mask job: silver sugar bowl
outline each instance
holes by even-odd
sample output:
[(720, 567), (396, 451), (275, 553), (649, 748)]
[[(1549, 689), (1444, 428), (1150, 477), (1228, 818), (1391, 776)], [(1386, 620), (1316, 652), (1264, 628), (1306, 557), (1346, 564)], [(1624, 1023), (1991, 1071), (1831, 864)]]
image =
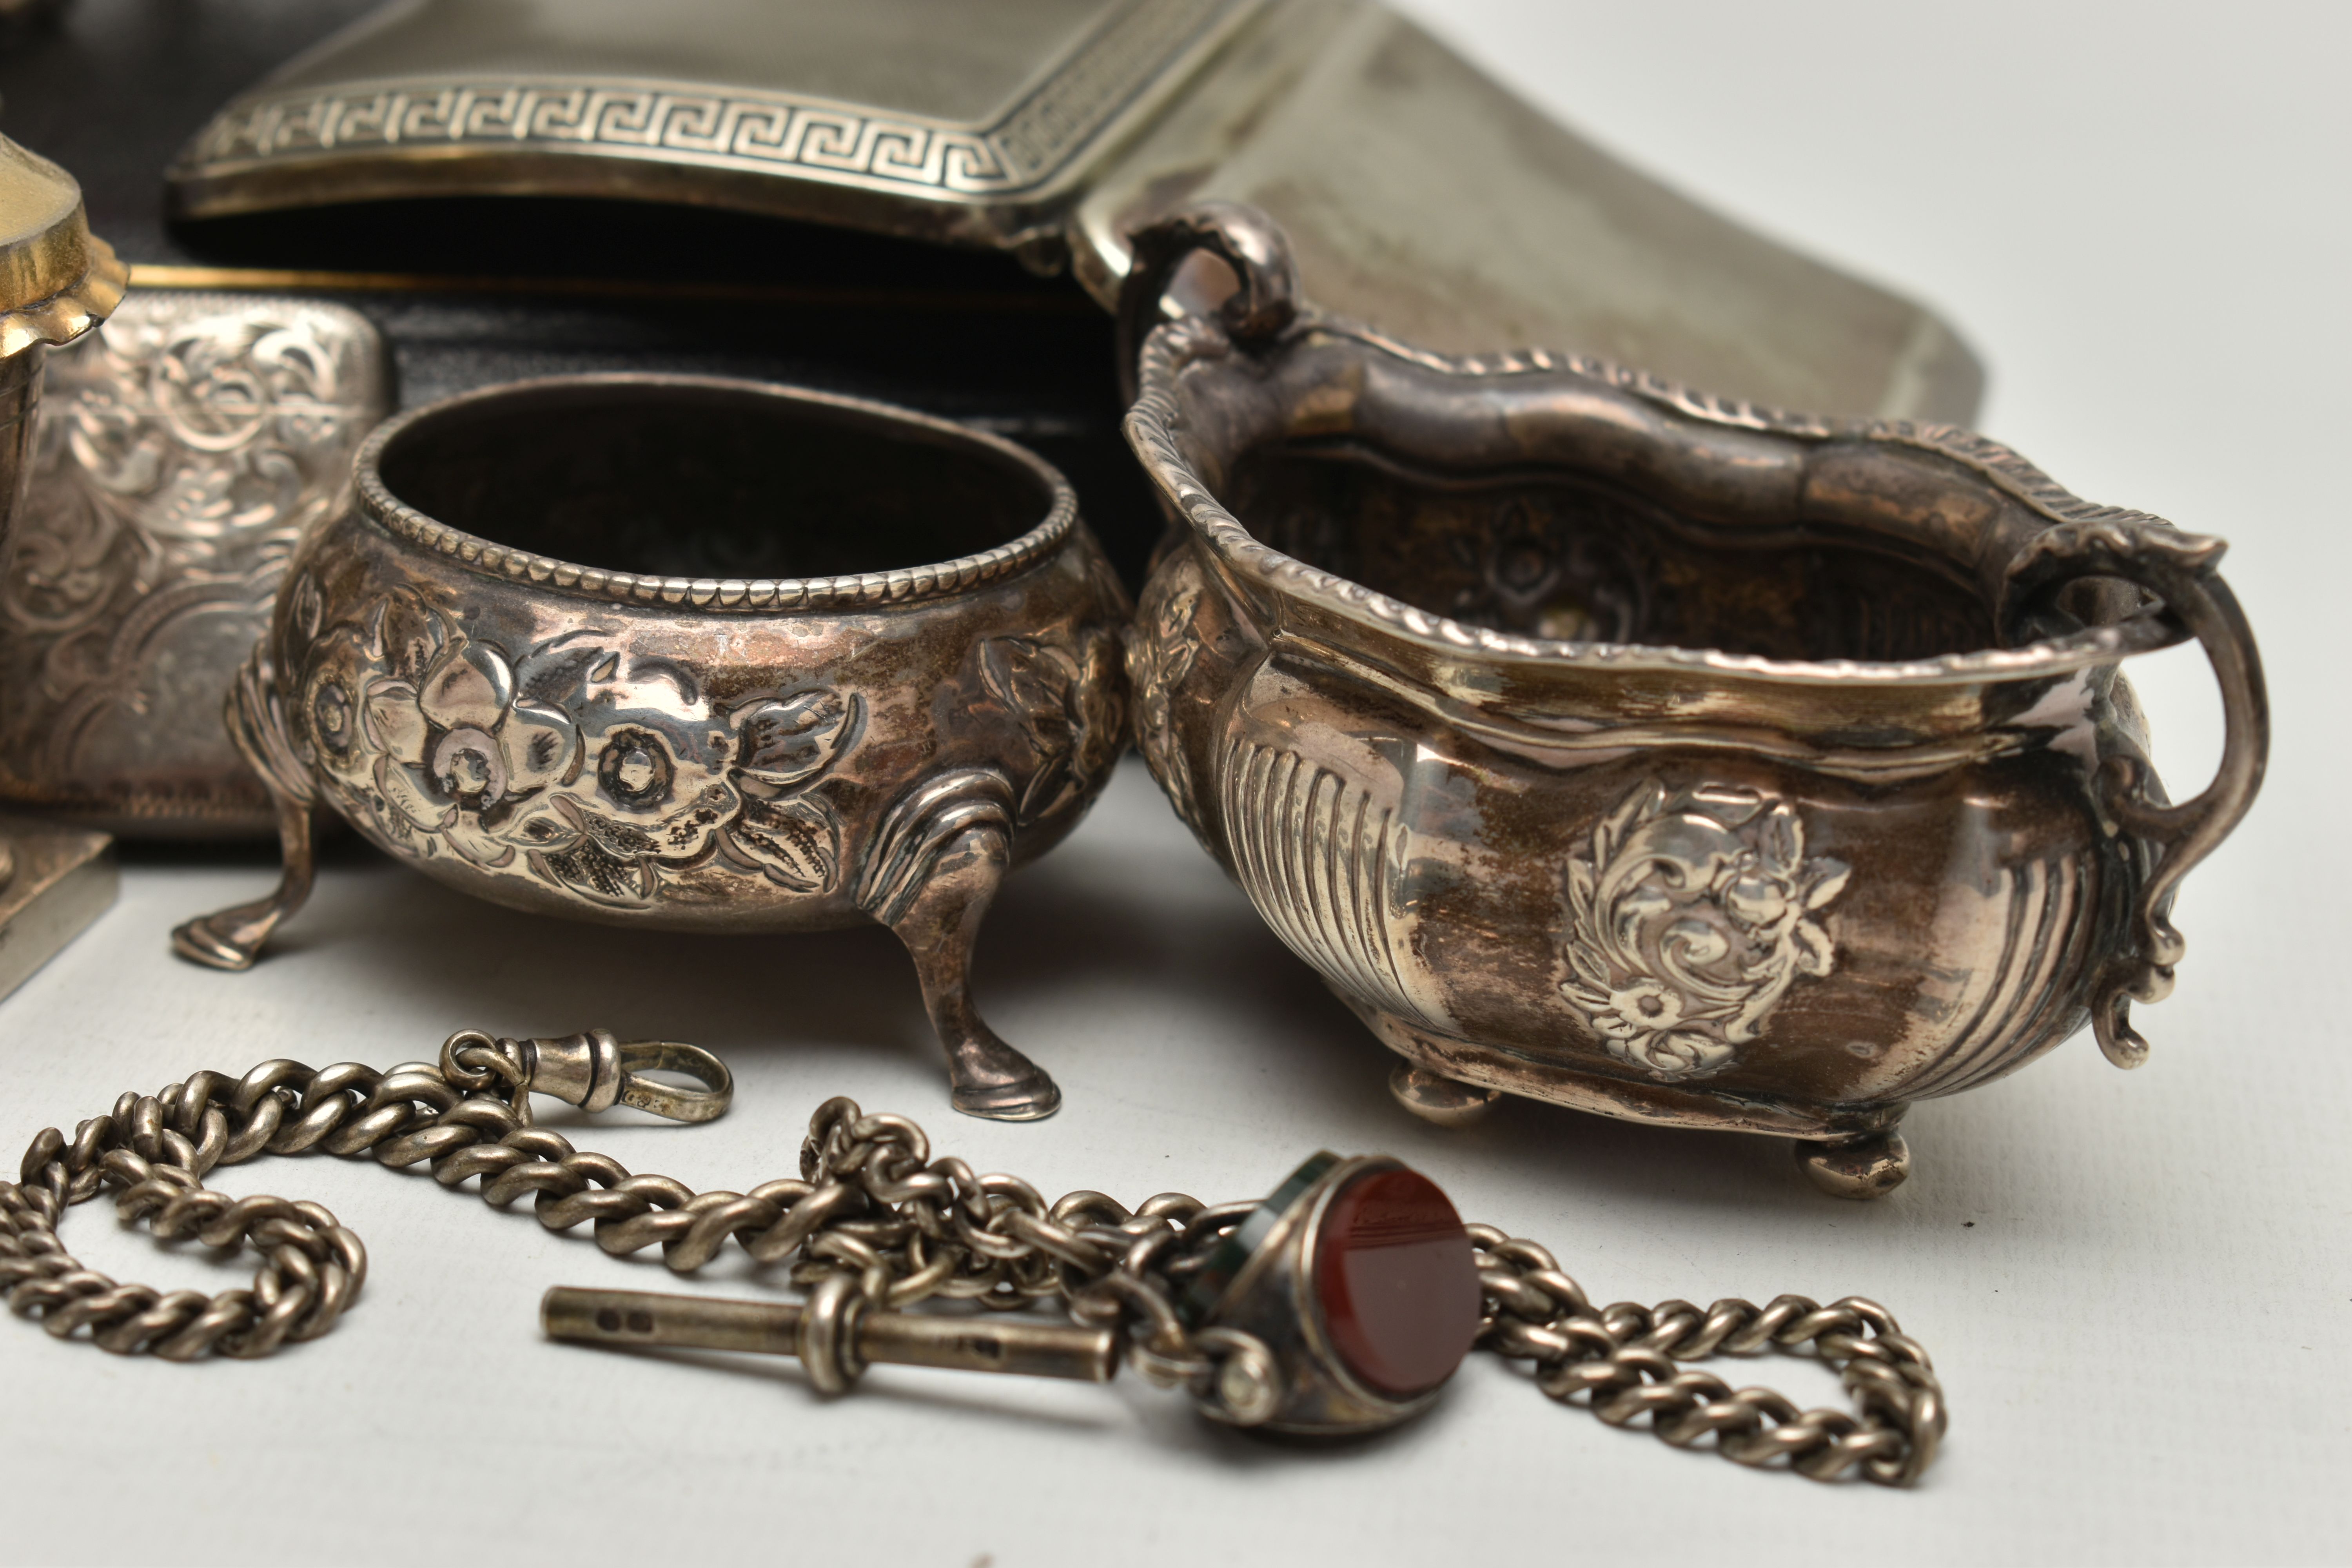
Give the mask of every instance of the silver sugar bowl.
[[(2168, 916), (2175, 888), (2250, 807), (2263, 771), (2269, 723), (2254, 638), (2217, 568), (2224, 546), (2144, 514), (2086, 504), (1992, 441), (1949, 426), (1797, 417), (1704, 396), (1601, 363), (1539, 353), (1455, 360), (1303, 308), (1280, 234), (1246, 208), (1209, 205), (1139, 236), (1126, 330), (1142, 350), (1129, 435), (1175, 522), (1141, 600), (1130, 651), (1141, 750), (1175, 807), (1277, 932), (1403, 1060), (1391, 1083), (1407, 1105), (1439, 1121), (1468, 1119), (1506, 1091), (1641, 1121), (1790, 1135), (1814, 1179), (1848, 1197), (1883, 1194), (1908, 1171), (1897, 1124), (1909, 1103), (2005, 1075), (2089, 1025), (2119, 1067), (2145, 1057), (2128, 1005), (2166, 996), (2184, 946)], [(2194, 637), (2221, 685), (2228, 734), (2218, 777), (2198, 796), (2171, 805), (2150, 771), (2122, 659)]]

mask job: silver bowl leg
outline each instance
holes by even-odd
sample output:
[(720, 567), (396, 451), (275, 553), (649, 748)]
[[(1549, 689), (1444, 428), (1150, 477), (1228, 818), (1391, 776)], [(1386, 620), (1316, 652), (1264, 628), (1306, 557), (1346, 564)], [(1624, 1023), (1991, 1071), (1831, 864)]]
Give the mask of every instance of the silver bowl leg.
[(1891, 1130), (1847, 1138), (1794, 1143), (1792, 1152), (1799, 1164), (1820, 1189), (1834, 1196), (1855, 1200), (1877, 1199), (1893, 1190), (1909, 1177), (1911, 1163), (1906, 1142), (1897, 1131)]
[(278, 923), (302, 908), (311, 890), (315, 870), (310, 804), (275, 795), (284, 866), (278, 885), (268, 897), (192, 920), (173, 930), (172, 946), (179, 956), (206, 966), (233, 972), (250, 969)]
[(993, 823), (970, 826), (940, 847), (919, 889), (887, 924), (914, 959), (927, 1010), (949, 1059), (954, 1110), (974, 1116), (999, 1121), (1030, 1121), (1051, 1115), (1060, 1105), (1061, 1091), (1048, 1074), (999, 1037), (980, 1016), (970, 995), (969, 968), (979, 929), (1010, 862), (1005, 836)]

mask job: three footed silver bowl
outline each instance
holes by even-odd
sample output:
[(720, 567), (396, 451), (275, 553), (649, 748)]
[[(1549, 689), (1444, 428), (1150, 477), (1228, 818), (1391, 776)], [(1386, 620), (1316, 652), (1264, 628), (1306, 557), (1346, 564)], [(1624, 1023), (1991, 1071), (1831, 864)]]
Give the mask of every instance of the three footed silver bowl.
[(972, 1007), (966, 972), (982, 919), (1003, 874), (1064, 837), (1101, 789), (1127, 734), (1119, 637), (1129, 605), (1057, 472), (1018, 446), (878, 404), (762, 384), (688, 376), (614, 375), (538, 380), (436, 403), (383, 426), (360, 451), (355, 506), (305, 538), (230, 704), (230, 729), (276, 800), (285, 878), (269, 898), (189, 922), (173, 935), (182, 955), (219, 968), (246, 968), (310, 889), (312, 807), (328, 805), (379, 847), (457, 888), (520, 910), (665, 929), (789, 931), (878, 921), (906, 942), (949, 1060), (957, 1109), (1008, 1121), (1049, 1115), (1060, 1099), (1051, 1077), (994, 1035)]
[[(1783, 416), (1560, 355), (1442, 358), (1302, 308), (1281, 237), (1246, 209), (1209, 206), (1140, 236), (1126, 317), (1141, 368), (1128, 434), (1175, 521), (1130, 634), (1140, 747), (1175, 808), (1275, 930), (1403, 1060), (1391, 1079), (1401, 1100), (1438, 1121), (1467, 1120), (1506, 1091), (1637, 1121), (1790, 1135), (1820, 1184), (1850, 1197), (1886, 1192), (1908, 1172), (1897, 1124), (1910, 1103), (2010, 1073), (2089, 1024), (2117, 1066), (2144, 1058), (2128, 1006), (2167, 995), (2184, 946), (2168, 915), (2176, 887), (2249, 808), (2264, 768), (2268, 726), (2255, 642), (2217, 566), (2224, 546), (2145, 515), (2081, 502), (2009, 450), (1953, 427)], [(2228, 727), (2219, 776), (2194, 799), (2170, 805), (2147, 763), (2144, 731), (2119, 661), (2195, 637), (2218, 676)], [(1212, 310), (1151, 324), (1219, 270), (1231, 291)]]

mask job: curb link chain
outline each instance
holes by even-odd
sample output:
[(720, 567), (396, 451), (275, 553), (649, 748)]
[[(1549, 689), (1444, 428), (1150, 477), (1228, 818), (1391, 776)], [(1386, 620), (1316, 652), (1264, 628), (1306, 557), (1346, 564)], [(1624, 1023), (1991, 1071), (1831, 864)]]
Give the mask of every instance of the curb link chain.
[[(1100, 1192), (1076, 1191), (1050, 1205), (1027, 1183), (931, 1153), (919, 1125), (836, 1097), (816, 1110), (801, 1156), (802, 1177), (701, 1194), (663, 1175), (640, 1175), (530, 1122), (527, 1058), (520, 1043), (461, 1030), (434, 1064), (308, 1066), (275, 1058), (237, 1078), (205, 1070), (151, 1097), (129, 1092), (68, 1138), (52, 1127), (32, 1140), (15, 1184), (0, 1184), (0, 1286), (11, 1309), (62, 1340), (81, 1331), (111, 1353), (257, 1358), (327, 1332), (356, 1297), (367, 1275), (365, 1247), (322, 1205), (275, 1197), (234, 1198), (202, 1184), (208, 1172), (266, 1153), (366, 1155), (395, 1170), (423, 1163), (446, 1188), (479, 1177), (482, 1200), (502, 1209), (526, 1194), (551, 1232), (590, 1224), (599, 1247), (616, 1257), (657, 1245), (674, 1273), (698, 1270), (734, 1238), (760, 1264), (791, 1262), (791, 1281), (810, 1290), (803, 1358), (819, 1392), (840, 1393), (862, 1370), (854, 1352), (854, 1314), (940, 1299), (1006, 1310), (1056, 1300), (1079, 1322), (1118, 1330), (1129, 1364), (1156, 1386), (1185, 1388), (1215, 1415), (1225, 1390), (1265, 1381), (1223, 1372), (1270, 1373), (1272, 1352), (1253, 1336), (1223, 1328), (1187, 1329), (1171, 1303), (1257, 1200), (1208, 1205), (1183, 1194), (1160, 1194), (1131, 1212)], [(1908, 1484), (1933, 1460), (1946, 1410), (1927, 1356), (1874, 1302), (1782, 1296), (1762, 1310), (1743, 1300), (1595, 1307), (1543, 1247), (1476, 1224), (1469, 1227), (1486, 1300), (1478, 1345), (1534, 1365), (1537, 1385), (1564, 1403), (1582, 1394), (1604, 1422), (1623, 1426), (1646, 1415), (1659, 1437), (1687, 1448), (1714, 1435), (1716, 1451), (1745, 1466), (1788, 1465), (1813, 1479)], [(253, 1287), (213, 1295), (121, 1283), (73, 1259), (55, 1234), (63, 1211), (112, 1187), (120, 1218), (145, 1222), (154, 1237), (258, 1254)], [(1771, 1390), (1730, 1387), (1678, 1362), (1772, 1351), (1812, 1354), (1839, 1371), (1855, 1408), (1801, 1410)]]
[[(1677, 1299), (1649, 1307), (1624, 1301), (1596, 1309), (1545, 1247), (1475, 1223), (1467, 1227), (1476, 1254), (1486, 1307), (1478, 1344), (1507, 1358), (1534, 1361), (1538, 1387), (1565, 1404), (1581, 1394), (1602, 1421), (1622, 1427), (1646, 1415), (1656, 1436), (1676, 1447), (1693, 1447), (1713, 1434), (1717, 1453), (1739, 1464), (1761, 1468), (1785, 1458), (1794, 1471), (1815, 1480), (1836, 1481), (1853, 1469), (1880, 1485), (1909, 1485), (1931, 1464), (1948, 1422), (1942, 1393), (1926, 1352), (1874, 1301), (1849, 1296), (1824, 1307), (1806, 1297), (1784, 1293), (1762, 1310), (1740, 1298), (1722, 1299), (1705, 1310)], [(1782, 1394), (1759, 1386), (1735, 1390), (1713, 1374), (1675, 1364), (1719, 1354), (1807, 1353), (1837, 1371), (1855, 1409), (1799, 1408)]]

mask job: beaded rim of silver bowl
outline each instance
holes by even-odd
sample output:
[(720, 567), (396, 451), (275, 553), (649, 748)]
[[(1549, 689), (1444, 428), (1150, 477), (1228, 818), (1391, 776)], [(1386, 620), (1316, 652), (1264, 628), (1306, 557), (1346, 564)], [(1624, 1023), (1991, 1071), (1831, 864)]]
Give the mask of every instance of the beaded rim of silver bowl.
[[(1170, 322), (1151, 331), (1139, 358), (1139, 395), (1125, 421), (1130, 443), (1156, 485), (1226, 562), (1267, 584), (1440, 652), (1596, 668), (1673, 672), (1805, 684), (1929, 687), (1995, 682), (2068, 674), (2171, 645), (2181, 637), (2139, 618), (2007, 647), (1975, 649), (1910, 660), (1790, 659), (1666, 645), (1566, 641), (1494, 630), (1425, 610), (1265, 544), (1218, 500), (1175, 440), (1183, 417), (1176, 391), (1178, 377), (1193, 363), (1230, 353), (1231, 338), (1214, 319), (1195, 317)], [(2083, 501), (2010, 448), (1955, 427), (1866, 419), (1831, 421), (1791, 416), (1689, 391), (1653, 376), (1586, 358), (1535, 351), (1485, 356), (1451, 356), (1411, 347), (1358, 322), (1301, 309), (1291, 330), (1354, 340), (1370, 350), (1473, 382), (1536, 374), (1576, 375), (1696, 419), (1810, 441), (1840, 436), (1918, 447), (1961, 463), (2057, 525), (2103, 526), (2169, 537), (2179, 550), (2220, 552), (2220, 542), (2188, 533), (2153, 515)]]
[[(625, 604), (736, 613), (857, 607), (917, 602), (950, 596), (1027, 569), (1060, 548), (1078, 519), (1076, 492), (1060, 472), (1033, 452), (989, 432), (884, 403), (803, 387), (742, 378), (650, 373), (609, 373), (536, 378), (471, 390), (404, 413), (378, 426), (361, 449), (356, 461), (356, 489), (363, 513), (399, 538), (465, 563), (484, 574)], [(1031, 530), (992, 549), (935, 563), (863, 574), (787, 579), (656, 576), (592, 567), (498, 543), (441, 522), (396, 498), (383, 482), (379, 462), (386, 447), (416, 423), (468, 404), (499, 400), (525, 391), (597, 386), (684, 388), (751, 395), (858, 416), (973, 447), (1011, 461), (1041, 481), (1051, 499), (1045, 519)]]

